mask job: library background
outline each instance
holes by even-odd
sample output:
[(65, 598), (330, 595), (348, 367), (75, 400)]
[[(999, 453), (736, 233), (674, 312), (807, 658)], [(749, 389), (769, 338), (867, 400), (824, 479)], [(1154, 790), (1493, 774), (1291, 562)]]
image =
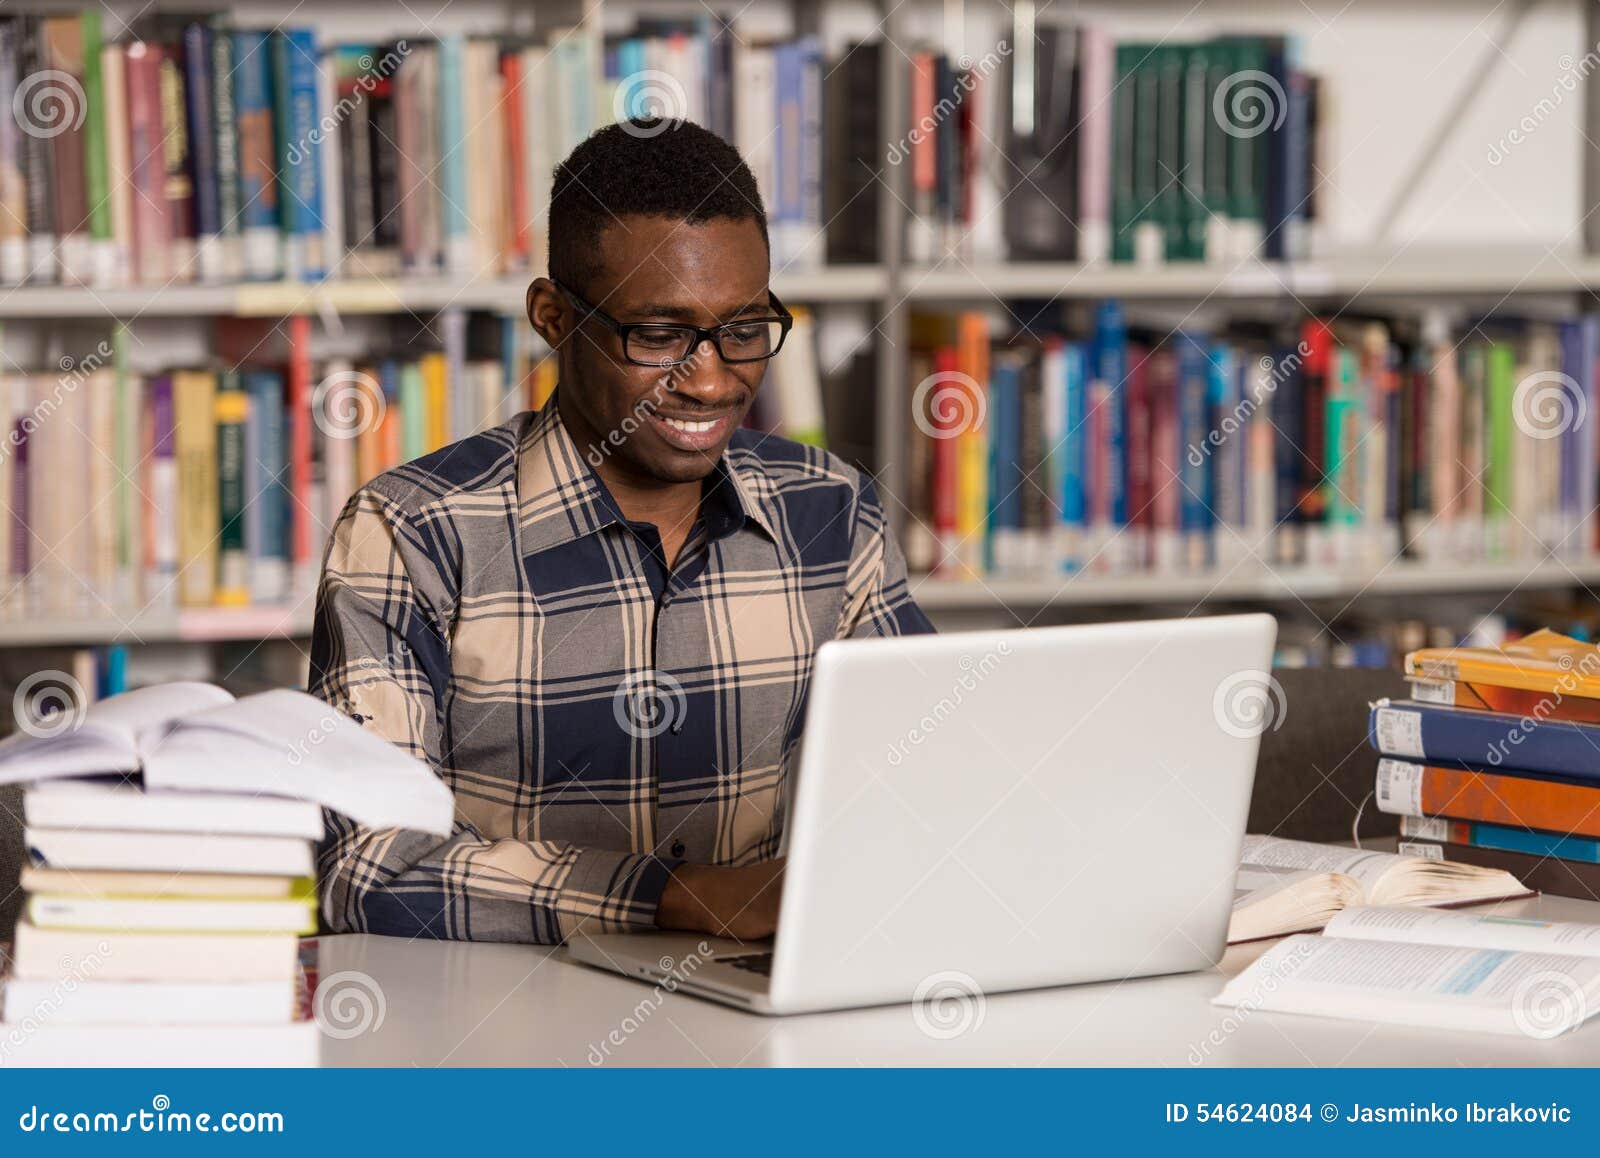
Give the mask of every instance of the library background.
[(1503, 641), (1538, 623), (1593, 640), (1600, 559), (1595, 438), (1600, 327), (1597, 14), (1577, 0), (1088, 4), (943, 0), (756, 0), (736, 7), (657, 0), (397, 5), (342, 0), (309, 7), (42, 3), (0, 13), (0, 303), (0, 672), (6, 704), (63, 693), (35, 686), (39, 672), (63, 673), (88, 698), (151, 682), (206, 678), (238, 691), (302, 685), (323, 534), (350, 493), (370, 476), (544, 401), (555, 364), (521, 313), (525, 285), (542, 271), (550, 169), (593, 128), (634, 113), (690, 117), (734, 140), (757, 173), (771, 217), (774, 288), (798, 317), (751, 421), (781, 435), (824, 443), (877, 478), (911, 566), (915, 594), (940, 626), (1020, 625), (1265, 608), (1281, 618), (1279, 664), (1389, 667), (1414, 647)]

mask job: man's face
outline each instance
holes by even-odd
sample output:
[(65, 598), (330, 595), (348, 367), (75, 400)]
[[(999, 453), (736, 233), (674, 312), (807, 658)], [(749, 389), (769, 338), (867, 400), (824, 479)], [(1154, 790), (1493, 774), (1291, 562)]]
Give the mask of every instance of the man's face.
[[(768, 363), (725, 363), (711, 344), (700, 344), (687, 362), (671, 367), (637, 365), (625, 358), (622, 339), (600, 319), (588, 318), (568, 301), (570, 322), (578, 327), (561, 342), (561, 395), (563, 416), (589, 461), (643, 481), (679, 483), (698, 481), (711, 472), (753, 402)], [(706, 328), (743, 319), (772, 316), (767, 289), (770, 258), (756, 221), (720, 219), (698, 224), (630, 214), (607, 228), (599, 241), (601, 273), (588, 284), (569, 288), (620, 322), (678, 323)]]

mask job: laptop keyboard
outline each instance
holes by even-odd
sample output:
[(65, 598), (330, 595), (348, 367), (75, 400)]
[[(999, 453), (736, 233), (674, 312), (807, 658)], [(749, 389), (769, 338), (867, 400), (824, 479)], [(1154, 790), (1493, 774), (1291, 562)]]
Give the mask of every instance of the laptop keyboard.
[(770, 977), (774, 953), (767, 951), (716, 958), (718, 963), (726, 965), (765, 977)]

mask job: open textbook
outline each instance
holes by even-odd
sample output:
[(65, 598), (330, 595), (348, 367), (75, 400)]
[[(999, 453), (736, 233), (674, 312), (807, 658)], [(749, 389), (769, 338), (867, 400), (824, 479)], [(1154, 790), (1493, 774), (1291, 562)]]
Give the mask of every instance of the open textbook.
[(1228, 1006), (1421, 1026), (1552, 1037), (1574, 1028), (1600, 1009), (1600, 925), (1525, 919), (1492, 914), (1390, 906), (1350, 908), (1331, 919), (1323, 935), (1296, 935), (1279, 942), (1224, 987), (1214, 1003)]
[(1319, 929), (1344, 909), (1359, 905), (1463, 905), (1530, 895), (1530, 891), (1508, 872), (1452, 862), (1256, 835), (1245, 837), (1228, 936), (1229, 944)]
[(145, 793), (188, 791), (289, 797), (314, 802), (370, 826), (407, 828), (446, 836), (451, 831), (454, 807), (450, 789), (428, 765), (361, 727), (322, 701), (299, 691), (277, 689), (237, 699), (223, 689), (203, 683), (179, 682), (137, 689), (93, 704), (77, 720), (33, 734), (21, 731), (0, 742), (0, 784), (111, 775), (140, 775)]

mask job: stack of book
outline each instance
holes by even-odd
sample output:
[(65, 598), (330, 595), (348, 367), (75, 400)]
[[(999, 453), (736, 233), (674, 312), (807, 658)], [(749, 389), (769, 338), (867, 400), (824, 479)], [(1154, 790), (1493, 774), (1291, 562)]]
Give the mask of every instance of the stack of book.
[(1558, 895), (1600, 900), (1600, 647), (1542, 629), (1500, 648), (1422, 649), (1406, 656), (1412, 701), (1381, 701), (1371, 710), (1369, 739), (1380, 754), (1375, 796), (1379, 809), (1402, 817), (1402, 852), (1508, 870), (1531, 888)]
[(22, 878), (27, 900), (19, 922), (0, 1014), (0, 1065), (316, 1065), (319, 1039), (298, 938), (316, 931), (315, 846), (323, 831), (323, 806), (334, 807), (368, 823), (448, 833), (453, 809), (449, 789), (425, 766), (304, 693), (280, 690), (239, 699), (210, 684), (171, 684), (137, 690), (99, 702), (75, 720), (51, 716), (0, 744), (0, 782), (32, 782), (24, 798), (29, 865)]

